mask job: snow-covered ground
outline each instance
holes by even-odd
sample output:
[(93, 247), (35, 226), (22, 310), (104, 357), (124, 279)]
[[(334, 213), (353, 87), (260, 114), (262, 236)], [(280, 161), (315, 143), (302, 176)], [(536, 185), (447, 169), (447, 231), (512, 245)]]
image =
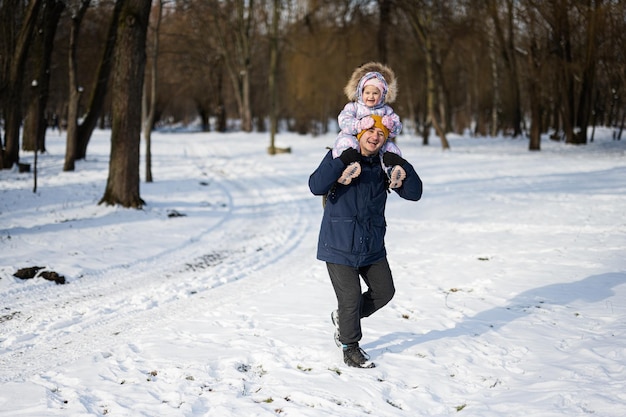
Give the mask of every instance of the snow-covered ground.
[[(141, 183), (141, 197), (148, 203), (142, 211), (97, 205), (106, 188), (110, 131), (96, 131), (85, 161), (79, 161), (75, 172), (62, 173), (65, 137), (49, 131), (47, 141), (48, 153), (39, 157), (38, 190), (33, 194), (33, 175), (9, 171), (0, 171), (0, 416), (396, 416), (475, 416), (479, 417), (624, 416), (626, 405), (626, 141), (611, 141), (610, 131), (603, 128), (589, 146), (577, 147), (543, 140), (541, 152), (528, 152), (525, 139), (450, 137), (452, 151), (443, 152), (437, 143), (423, 148), (420, 138), (401, 136), (398, 144), (424, 181), (424, 196), (416, 203), (389, 196), (387, 248), (398, 293), (389, 305), (365, 321), (362, 345), (378, 366), (364, 371), (346, 367), (333, 340), (333, 327), (328, 317), (336, 304), (324, 264), (315, 258), (322, 199), (311, 195), (306, 182), (335, 136), (316, 137), (280, 134), (276, 145), (292, 147), (293, 154), (267, 155), (268, 134), (160, 133), (153, 134), (153, 183)], [(65, 286), (38, 277), (24, 281), (12, 276), (19, 268), (42, 266), (65, 277)], [(22, 161), (32, 162), (33, 154), (22, 154)]]

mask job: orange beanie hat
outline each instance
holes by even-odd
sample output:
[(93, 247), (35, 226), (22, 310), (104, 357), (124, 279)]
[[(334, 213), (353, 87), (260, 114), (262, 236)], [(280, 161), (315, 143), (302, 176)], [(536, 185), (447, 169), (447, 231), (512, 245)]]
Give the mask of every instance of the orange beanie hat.
[[(371, 127), (376, 127), (381, 129), (383, 132), (385, 137), (385, 141), (388, 138), (389, 134), (389, 130), (382, 122), (382, 117), (377, 115), (372, 115), (368, 117), (371, 117), (374, 121), (374, 125)], [(363, 134), (367, 129), (363, 130), (357, 134), (357, 137), (360, 141), (360, 139)]]

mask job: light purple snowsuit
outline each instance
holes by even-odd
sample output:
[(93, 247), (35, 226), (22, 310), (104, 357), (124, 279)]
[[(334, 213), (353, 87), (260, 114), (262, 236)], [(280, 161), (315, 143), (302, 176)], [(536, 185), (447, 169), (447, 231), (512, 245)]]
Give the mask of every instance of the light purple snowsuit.
[[(385, 99), (387, 92), (387, 83), (381, 74), (377, 72), (370, 72), (361, 78), (358, 85), (357, 101), (347, 103), (339, 114), (338, 119), (339, 126), (341, 130), (336, 139), (332, 151), (333, 158), (337, 158), (344, 151), (349, 148), (353, 148), (360, 151), (360, 147), (356, 136), (359, 132), (357, 125), (361, 118), (372, 115), (387, 116), (393, 121), (393, 127), (390, 129), (389, 138), (394, 138), (399, 134), (402, 128), (402, 124), (398, 115), (393, 111), (392, 107), (385, 103)], [(369, 80), (375, 77), (382, 83), (384, 91), (381, 92), (381, 97), (378, 104), (373, 107), (369, 107), (363, 103), (362, 95), (364, 84)], [(401, 156), (401, 151), (394, 143), (388, 140), (383, 146), (380, 151), (381, 156), (385, 152), (391, 152)]]

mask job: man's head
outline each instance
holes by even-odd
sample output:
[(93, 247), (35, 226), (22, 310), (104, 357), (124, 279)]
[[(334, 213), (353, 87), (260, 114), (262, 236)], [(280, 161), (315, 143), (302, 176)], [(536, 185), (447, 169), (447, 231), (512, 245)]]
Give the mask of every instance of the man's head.
[(366, 156), (371, 156), (377, 153), (382, 147), (389, 135), (389, 130), (383, 125), (381, 116), (371, 115), (372, 119), (374, 120), (374, 124), (371, 128), (363, 130), (357, 134), (362, 154)]

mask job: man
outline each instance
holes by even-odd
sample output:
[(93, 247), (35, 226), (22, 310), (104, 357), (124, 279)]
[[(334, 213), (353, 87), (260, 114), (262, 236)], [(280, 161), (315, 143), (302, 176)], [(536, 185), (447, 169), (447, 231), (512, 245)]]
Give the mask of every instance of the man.
[[(371, 116), (374, 120), (374, 125), (358, 134), (360, 152), (350, 147), (334, 160), (330, 150), (308, 180), (312, 194), (326, 196), (318, 243), (317, 258), (326, 262), (329, 275), (337, 298), (338, 308), (331, 316), (336, 328), (335, 339), (343, 351), (344, 361), (349, 367), (370, 368), (375, 366), (358, 344), (362, 337), (361, 318), (369, 316), (389, 302), (395, 291), (391, 272), (387, 260), (384, 239), (386, 230), (385, 209), (389, 180), (383, 169), (383, 163), (388, 166), (399, 167), (404, 177), (401, 185), (393, 190), (402, 198), (414, 201), (420, 200), (422, 193), (422, 183), (413, 166), (397, 154), (386, 152), (381, 157), (380, 151), (388, 137), (389, 132), (379, 116)], [(336, 183), (353, 162), (359, 162), (362, 170), (346, 185)], [(368, 288), (366, 292), (361, 292), (361, 277)]]

